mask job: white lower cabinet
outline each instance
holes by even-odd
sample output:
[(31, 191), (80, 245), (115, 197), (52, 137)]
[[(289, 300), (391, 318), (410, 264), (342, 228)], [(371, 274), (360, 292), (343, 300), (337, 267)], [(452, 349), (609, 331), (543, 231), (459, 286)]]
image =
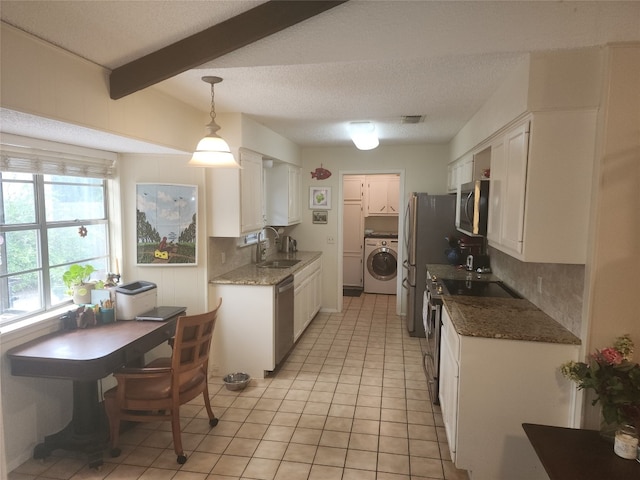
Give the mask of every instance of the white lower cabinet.
[(548, 479), (543, 467), (526, 437), (521, 423), (533, 423), (573, 427), (571, 401), (576, 386), (559, 375), (559, 366), (568, 360), (577, 359), (579, 346), (575, 345), (463, 336), (455, 331), (445, 307), (442, 314), (443, 326), (441, 342), (440, 400), (443, 419), (452, 459), (457, 468), (468, 470), (471, 480), (521, 480)]
[[(209, 366), (211, 375), (224, 375), (235, 372), (245, 372), (256, 378), (264, 378), (266, 372), (272, 371), (276, 368), (275, 343), (275, 285), (220, 284), (209, 284), (209, 308), (213, 310), (221, 297), (222, 303), (219, 311), (212, 342), (212, 347)], [(321, 301), (321, 285), (322, 259), (318, 258), (294, 274), (294, 339), (296, 341), (320, 309)]]
[(294, 274), (294, 341), (297, 341), (300, 336), (320, 309), (321, 299), (321, 281), (322, 263), (320, 258)]
[(210, 372), (214, 375), (224, 375), (235, 372), (246, 372), (254, 378), (264, 378), (265, 372), (275, 370), (275, 323), (274, 286), (266, 285), (235, 285), (217, 284), (210, 286), (209, 299), (210, 309), (215, 308), (219, 299), (222, 298), (222, 304), (218, 313), (212, 343), (210, 358)]
[(452, 328), (451, 323), (445, 310), (443, 309), (442, 317), (447, 316), (447, 320), (443, 322), (441, 333), (440, 372), (439, 398), (441, 406), (443, 421), (451, 455), (451, 459), (455, 464), (456, 458), (457, 432), (458, 402), (459, 360), (459, 341), (458, 336)]

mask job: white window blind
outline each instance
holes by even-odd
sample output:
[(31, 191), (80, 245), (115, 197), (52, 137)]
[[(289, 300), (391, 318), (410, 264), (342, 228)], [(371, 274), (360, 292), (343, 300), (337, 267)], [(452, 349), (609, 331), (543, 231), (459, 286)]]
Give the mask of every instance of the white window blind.
[(116, 169), (116, 160), (112, 158), (102, 158), (66, 152), (61, 152), (30, 147), (25, 147), (13, 145), (0, 144), (0, 170), (5, 171), (70, 176), (100, 178), (109, 179), (114, 177)]

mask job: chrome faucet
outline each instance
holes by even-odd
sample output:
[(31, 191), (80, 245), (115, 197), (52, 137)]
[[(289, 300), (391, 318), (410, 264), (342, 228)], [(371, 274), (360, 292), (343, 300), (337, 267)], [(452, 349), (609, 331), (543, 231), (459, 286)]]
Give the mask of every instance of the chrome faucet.
[(265, 229), (270, 229), (274, 232), (276, 237), (275, 240), (277, 244), (280, 238), (277, 229), (271, 226), (266, 226), (261, 230), (259, 231), (257, 236), (256, 253), (256, 264), (266, 260), (266, 248), (262, 248), (262, 244), (261, 237)]

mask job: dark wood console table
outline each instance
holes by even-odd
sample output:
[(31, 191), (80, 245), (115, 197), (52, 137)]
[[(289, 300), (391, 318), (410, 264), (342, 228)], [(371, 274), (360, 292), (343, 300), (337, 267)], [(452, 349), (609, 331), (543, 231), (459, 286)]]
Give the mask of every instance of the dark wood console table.
[(91, 468), (102, 465), (102, 452), (106, 446), (108, 438), (108, 430), (104, 413), (98, 394), (98, 381), (125, 365), (141, 365), (144, 361), (144, 354), (174, 336), (177, 319), (183, 312), (163, 322), (139, 321), (122, 321), (86, 329), (57, 332), (34, 340), (10, 350), (7, 354), (11, 362), (12, 375), (68, 379), (73, 380), (73, 412), (71, 422), (61, 431), (45, 437), (45, 441), (34, 448), (34, 458), (46, 458), (55, 449), (77, 450), (87, 453)]
[(601, 438), (599, 432), (591, 430), (575, 429), (523, 423), (523, 428), (528, 437), (551, 480), (623, 480), (640, 479), (640, 464), (634, 460), (620, 458), (613, 451), (613, 444), (608, 442)]

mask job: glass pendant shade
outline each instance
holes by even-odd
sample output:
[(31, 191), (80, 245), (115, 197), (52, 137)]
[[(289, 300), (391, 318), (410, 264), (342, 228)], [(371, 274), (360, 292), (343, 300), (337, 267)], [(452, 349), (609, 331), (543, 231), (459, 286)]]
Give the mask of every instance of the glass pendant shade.
[(211, 133), (200, 140), (192, 157), (188, 164), (191, 166), (195, 166), (219, 168), (240, 168), (233, 155), (227, 142), (215, 133)]
[(214, 85), (222, 81), (221, 77), (204, 76), (202, 80), (211, 85), (211, 109), (210, 113), (211, 121), (207, 126), (207, 135), (200, 140), (192, 157), (188, 164), (190, 166), (194, 166), (214, 168), (241, 168), (234, 157), (227, 142), (216, 133), (220, 128), (215, 122)]

